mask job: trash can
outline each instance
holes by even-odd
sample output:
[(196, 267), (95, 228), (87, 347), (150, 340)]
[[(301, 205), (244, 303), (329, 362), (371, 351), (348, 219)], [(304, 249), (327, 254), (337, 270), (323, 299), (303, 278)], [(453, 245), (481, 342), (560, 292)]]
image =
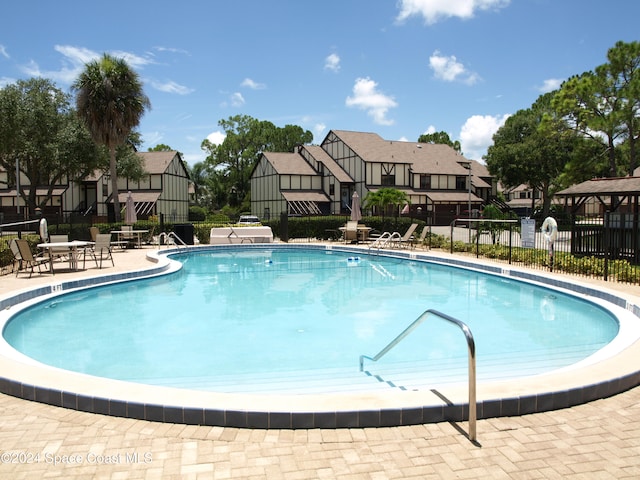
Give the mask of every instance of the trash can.
[(288, 227), (288, 213), (286, 212), (282, 212), (280, 216), (280, 232), (279, 236), (281, 241), (284, 242), (288, 242), (289, 238)]
[(194, 226), (191, 224), (174, 224), (174, 233), (181, 239), (184, 244), (190, 245), (194, 245)]

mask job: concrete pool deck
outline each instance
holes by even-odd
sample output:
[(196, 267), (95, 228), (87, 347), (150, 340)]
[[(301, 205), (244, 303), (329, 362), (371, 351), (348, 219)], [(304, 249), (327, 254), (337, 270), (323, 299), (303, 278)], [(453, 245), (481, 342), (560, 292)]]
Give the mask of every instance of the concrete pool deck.
[[(185, 478), (446, 478), (456, 477), (551, 478), (555, 477), (614, 478), (636, 477), (640, 472), (636, 461), (640, 439), (640, 387), (613, 397), (566, 409), (517, 417), (478, 420), (478, 445), (471, 444), (465, 436), (466, 422), (448, 422), (400, 427), (296, 430), (259, 430), (181, 425), (110, 417), (59, 408), (0, 395), (0, 450), (25, 456), (6, 457), (0, 466), (0, 478), (30, 478), (36, 475), (57, 478), (117, 477), (119, 472), (130, 478), (161, 478), (173, 475)], [(122, 271), (149, 266), (145, 256), (149, 248), (115, 253), (116, 266), (101, 270), (90, 268), (84, 272), (56, 274), (56, 282), (78, 277)], [(0, 295), (52, 281), (52, 277), (47, 274), (31, 277), (0, 276)], [(615, 291), (637, 304), (640, 288), (586, 280), (598, 288)], [(563, 277), (569, 281), (586, 283), (579, 277)], [(61, 457), (59, 465), (53, 465), (56, 455)], [(28, 462), (39, 452), (39, 461)]]

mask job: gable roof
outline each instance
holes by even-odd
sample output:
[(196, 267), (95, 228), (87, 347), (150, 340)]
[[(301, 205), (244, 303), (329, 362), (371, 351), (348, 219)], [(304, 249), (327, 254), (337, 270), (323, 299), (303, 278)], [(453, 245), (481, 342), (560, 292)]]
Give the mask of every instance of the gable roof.
[(341, 183), (353, 183), (354, 181), (352, 177), (320, 146), (305, 146), (304, 148), (313, 156), (315, 160), (325, 165), (330, 173)]
[[(144, 171), (148, 174), (161, 174), (165, 173), (168, 167), (176, 156), (177, 155), (181, 166), (187, 178), (189, 178), (189, 173), (178, 151), (158, 151), (156, 152), (136, 152), (136, 154), (142, 158), (142, 164)], [(100, 170), (96, 170), (82, 179), (85, 181), (97, 181), (105, 174), (109, 174)]]
[(180, 163), (188, 177), (187, 170), (180, 156), (179, 152), (175, 151), (154, 151), (152, 152), (136, 152), (141, 157), (142, 157), (144, 169), (148, 174), (160, 174), (164, 173), (177, 155)]
[(468, 171), (459, 162), (467, 163), (471, 161), (457, 153), (452, 147), (447, 145), (426, 143), (384, 140), (378, 134), (337, 130), (331, 131), (366, 162), (377, 162), (405, 164), (410, 164), (414, 173), (453, 175), (467, 175)]
[(475, 188), (492, 188), (492, 185), (488, 182), (484, 179), (490, 179), (491, 175), (485, 165), (475, 160), (470, 160), (471, 164), (472, 184)]
[(267, 152), (263, 152), (264, 156), (278, 174), (297, 175), (317, 175), (317, 173), (305, 160), (299, 153)]

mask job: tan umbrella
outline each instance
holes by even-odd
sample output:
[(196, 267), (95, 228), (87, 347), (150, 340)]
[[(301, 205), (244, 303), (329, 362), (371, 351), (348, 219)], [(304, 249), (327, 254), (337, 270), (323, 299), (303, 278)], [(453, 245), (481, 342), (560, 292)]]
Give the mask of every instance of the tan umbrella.
[(128, 195), (126, 200), (125, 213), (125, 223), (129, 225), (134, 225), (137, 221), (137, 215), (135, 209), (135, 203), (132, 196), (131, 192), (129, 190)]
[(352, 198), (351, 211), (351, 215), (350, 217), (352, 221), (359, 221), (362, 217), (360, 203), (360, 198), (357, 192), (354, 192)]

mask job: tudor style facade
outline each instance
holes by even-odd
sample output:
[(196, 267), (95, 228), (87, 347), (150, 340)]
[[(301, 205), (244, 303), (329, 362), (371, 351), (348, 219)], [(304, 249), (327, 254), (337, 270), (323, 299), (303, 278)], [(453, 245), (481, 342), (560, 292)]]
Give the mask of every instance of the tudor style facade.
[(306, 215), (311, 214), (348, 214), (353, 193), (357, 192), (363, 200), (370, 193), (384, 187), (393, 187), (406, 193), (411, 200), (410, 214), (438, 224), (446, 224), (470, 208), (479, 210), (496, 192), (495, 183), (484, 166), (476, 161), (466, 159), (449, 146), (412, 142), (388, 141), (373, 133), (331, 130), (319, 146), (298, 146), (293, 153), (264, 152), (251, 173), (251, 197), (252, 213), (266, 219), (282, 213)]
[[(159, 152), (137, 152), (142, 159), (146, 175), (137, 182), (120, 177), (118, 184), (120, 205), (124, 206), (129, 191), (131, 191), (136, 207), (136, 211), (139, 219), (145, 219), (152, 215), (164, 215), (167, 221), (184, 221), (188, 220), (189, 198), (189, 186), (190, 182), (187, 170), (179, 152), (175, 151), (163, 151)], [(80, 180), (64, 179), (53, 188), (53, 195), (43, 210), (44, 215), (64, 216), (71, 213), (91, 217), (93, 221), (106, 221), (113, 218), (113, 199), (108, 172), (97, 172)], [(1, 211), (11, 214), (15, 213), (17, 208), (16, 186), (0, 190)], [(38, 186), (38, 203), (45, 195), (50, 186)], [(21, 181), (22, 188), (28, 189), (27, 179), (23, 177)], [(0, 176), (7, 176), (6, 172), (0, 171)], [(23, 206), (22, 199), (19, 204)]]

